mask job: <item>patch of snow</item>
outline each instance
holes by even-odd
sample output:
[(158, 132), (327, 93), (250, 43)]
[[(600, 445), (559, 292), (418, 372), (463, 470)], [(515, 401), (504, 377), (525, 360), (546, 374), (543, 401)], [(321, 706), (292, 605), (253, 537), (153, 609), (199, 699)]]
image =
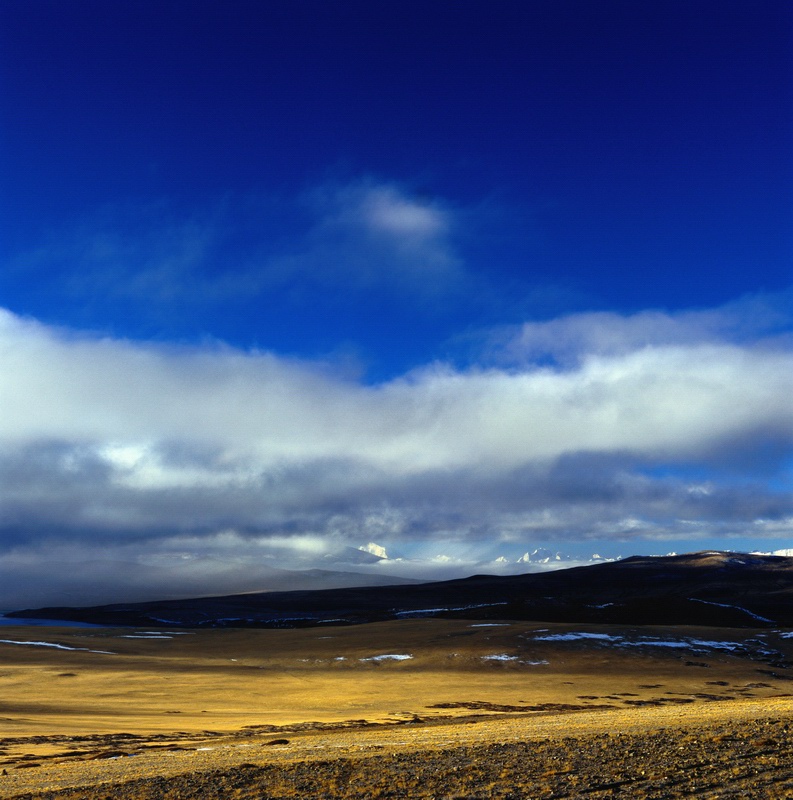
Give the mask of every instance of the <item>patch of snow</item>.
[(641, 637), (635, 640), (628, 640), (622, 636), (598, 633), (578, 632), (573, 632), (562, 634), (551, 634), (547, 636), (540, 636), (534, 637), (534, 641), (564, 641), (587, 640), (609, 643), (624, 647), (661, 647), (681, 649), (692, 649), (739, 650), (744, 646), (739, 643), (715, 640), (687, 639), (660, 639), (648, 637)]
[(712, 649), (720, 649), (733, 651), (741, 649), (742, 647), (741, 643), (721, 641), (695, 640), (690, 640), (691, 645), (700, 647), (704, 647)]
[(629, 641), (619, 637), (614, 637), (614, 643), (620, 646), (627, 647), (662, 647), (680, 649), (703, 649), (729, 650), (731, 651), (741, 649), (742, 645), (738, 643), (713, 640), (687, 639), (683, 640), (663, 639), (657, 639), (646, 637), (633, 641)]
[(741, 643), (712, 640), (689, 639), (685, 640), (672, 640), (650, 639), (648, 638), (635, 641), (627, 641), (622, 643), (623, 646), (627, 646), (634, 647), (638, 646), (661, 647), (684, 649), (704, 649), (727, 650), (732, 651), (742, 649)]
[(490, 655), (482, 656), (482, 660), (499, 661), (505, 662), (506, 661), (517, 661), (519, 656), (515, 656), (506, 654), (494, 654)]
[(719, 603), (711, 601), (702, 600), (698, 598), (688, 598), (691, 600), (705, 604), (725, 608), (737, 610), (742, 612), (759, 621), (765, 622), (773, 624), (773, 620), (763, 617), (752, 612), (745, 608), (738, 606), (729, 604)]
[(510, 626), (510, 623), (479, 623), (475, 624), (472, 624), (467, 627), (473, 628), (488, 627), (497, 627)]
[(654, 640), (646, 639), (648, 640), (634, 641), (626, 641), (620, 642), (621, 646), (632, 647), (642, 647), (646, 646), (653, 647), (664, 647), (682, 649), (690, 649), (691, 647), (690, 643), (681, 641), (676, 641)]
[(66, 646), (61, 644), (37, 641), (0, 640), (0, 644), (11, 644), (29, 646), (34, 646), (47, 647), (70, 651), (79, 651), (103, 654), (117, 654), (111, 651), (97, 650), (86, 648)]
[(545, 636), (537, 636), (534, 640), (551, 641), (563, 641), (592, 640), (618, 642), (622, 642), (622, 637), (601, 633), (579, 632), (551, 634)]
[(172, 636), (192, 635), (196, 635), (192, 632), (184, 631), (172, 631), (145, 631), (139, 632), (139, 635), (163, 636), (174, 637)]
[(480, 608), (502, 606), (508, 604), (506, 600), (501, 602), (475, 604), (458, 607), (445, 607), (424, 609), (408, 610), (396, 612), (395, 616), (400, 617), (404, 617), (417, 616), (442, 612), (457, 611), (461, 611)]
[(560, 553), (551, 551), (545, 548), (538, 548), (531, 552), (524, 553), (517, 561), (517, 563), (538, 564), (548, 564), (554, 562), (559, 562), (569, 560), (569, 557), (564, 556)]
[(357, 549), (375, 556), (382, 559), (389, 559), (385, 548), (373, 542), (369, 542), (368, 544), (358, 547)]
[(415, 656), (408, 654), (385, 654), (381, 655), (359, 659), (362, 661), (369, 662), (377, 662), (390, 660), (395, 661), (403, 661), (413, 659)]
[(420, 609), (405, 611), (396, 612), (396, 616), (399, 617), (415, 616), (436, 613), (453, 610), (449, 608), (444, 607), (440, 608)]

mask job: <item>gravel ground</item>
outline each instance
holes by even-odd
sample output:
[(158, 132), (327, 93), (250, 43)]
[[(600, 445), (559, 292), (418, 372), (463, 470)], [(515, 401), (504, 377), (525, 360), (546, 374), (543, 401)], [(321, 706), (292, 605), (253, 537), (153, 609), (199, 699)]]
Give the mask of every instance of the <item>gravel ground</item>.
[(722, 722), (701, 726), (662, 729), (643, 733), (603, 733), (568, 736), (546, 741), (515, 741), (396, 752), (384, 747), (380, 754), (280, 763), (261, 764), (243, 763), (231, 768), (192, 772), (172, 777), (152, 777), (94, 787), (15, 795), (18, 800), (79, 798), (83, 800), (207, 800), (230, 798), (241, 800), (279, 800), (283, 798), (455, 798), (621, 798), (664, 800), (668, 798), (793, 798), (793, 722), (774, 718), (752, 721)]

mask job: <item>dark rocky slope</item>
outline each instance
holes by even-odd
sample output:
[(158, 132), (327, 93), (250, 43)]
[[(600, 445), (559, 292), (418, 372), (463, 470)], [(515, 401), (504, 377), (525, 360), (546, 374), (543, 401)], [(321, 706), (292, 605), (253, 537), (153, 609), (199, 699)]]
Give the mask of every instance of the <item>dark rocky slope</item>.
[(295, 627), (349, 624), (422, 616), (480, 619), (526, 619), (556, 622), (693, 625), (748, 627), (793, 626), (793, 558), (720, 552), (706, 552), (666, 557), (632, 557), (621, 561), (556, 571), (505, 577), (475, 576), (466, 579), (413, 585), (263, 593), (77, 608), (25, 609), (6, 616), (79, 621), (105, 625), (211, 627)]

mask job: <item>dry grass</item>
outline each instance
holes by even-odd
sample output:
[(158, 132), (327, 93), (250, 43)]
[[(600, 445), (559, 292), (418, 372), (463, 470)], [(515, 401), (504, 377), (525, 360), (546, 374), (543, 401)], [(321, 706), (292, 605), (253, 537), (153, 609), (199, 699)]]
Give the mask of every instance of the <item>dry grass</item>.
[[(638, 731), (773, 713), (786, 718), (792, 706), (785, 662), (793, 647), (773, 633), (760, 640), (756, 631), (643, 629), (641, 634), (746, 643), (746, 651), (711, 650), (696, 654), (672, 648), (619, 648), (597, 640), (564, 642), (537, 640), (538, 632), (584, 631), (636, 636), (625, 628), (515, 623), (501, 627), (476, 627), (465, 621), (411, 620), (353, 627), (294, 630), (208, 630), (166, 639), (122, 639), (135, 631), (111, 629), (3, 629), (1, 639), (32, 639), (113, 654), (0, 643), (0, 760), (9, 774), (0, 781), (0, 797), (48, 785), (70, 785), (228, 767), (246, 760), (258, 765), (311, 760), (329, 755), (360, 758), (373, 753), (444, 749), (456, 743), (513, 742), (546, 737)], [(411, 654), (412, 660), (361, 660), (388, 654)], [(729, 729), (714, 735), (712, 746), (729, 746)], [(261, 746), (277, 737), (289, 739), (289, 745)], [(576, 767), (574, 763), (552, 767), (559, 775)], [(353, 720), (356, 724), (328, 731), (324, 727)], [(515, 657), (510, 662), (484, 658), (495, 655)], [(100, 757), (136, 753), (135, 759)]]
[[(734, 696), (736, 688), (756, 684), (742, 694), (765, 696), (788, 691), (787, 684), (756, 671), (766, 665), (719, 651), (691, 660), (691, 654), (671, 649), (644, 652), (589, 642), (564, 643), (532, 641), (537, 629), (568, 630), (573, 627), (517, 623), (502, 627), (474, 627), (463, 621), (413, 620), (362, 626), (300, 630), (209, 630), (167, 639), (128, 639), (129, 630), (101, 629), (65, 633), (63, 629), (22, 629), (6, 628), (1, 638), (22, 640), (32, 638), (73, 647), (113, 651), (113, 655), (0, 644), (0, 720), (5, 735), (108, 733), (121, 730), (144, 734), (172, 730), (235, 730), (243, 726), (366, 718), (371, 721), (393, 719), (395, 714), (417, 714), (423, 717), (468, 713), (472, 709), (434, 706), (475, 701), (496, 705), (568, 704), (575, 705), (627, 704), (695, 695)], [(733, 641), (755, 638), (755, 632), (687, 630), (685, 635), (701, 639), (728, 638)], [(360, 660), (384, 654), (411, 654), (411, 660), (377, 662)], [(486, 660), (495, 654), (517, 657), (515, 661)], [(787, 640), (775, 644), (790, 650)], [(670, 630), (656, 629), (664, 637)]]

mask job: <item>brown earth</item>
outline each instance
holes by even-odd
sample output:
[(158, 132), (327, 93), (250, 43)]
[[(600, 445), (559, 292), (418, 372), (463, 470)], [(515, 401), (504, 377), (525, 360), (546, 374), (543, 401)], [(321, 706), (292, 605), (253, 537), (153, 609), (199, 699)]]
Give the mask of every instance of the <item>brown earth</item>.
[[(197, 743), (171, 744), (158, 753), (140, 753), (140, 743), (107, 751), (109, 761), (58, 759), (59, 779), (83, 785), (70, 789), (46, 789), (4, 795), (17, 798), (83, 798), (87, 800), (213, 800), (217, 798), (466, 798), (683, 798), (781, 798), (793, 796), (793, 745), (789, 720), (793, 704), (769, 701), (762, 704), (743, 702), (730, 713), (720, 704), (717, 712), (689, 717), (668, 716), (669, 709), (631, 712), (630, 721), (624, 711), (588, 712), (580, 719), (544, 718), (556, 725), (524, 719), (453, 722), (393, 731), (342, 729), (294, 738), (256, 735), (213, 742), (212, 749), (194, 749)], [(44, 765), (23, 770), (27, 775), (45, 769)], [(770, 712), (775, 716), (751, 719), (754, 714)]]
[[(790, 736), (793, 641), (778, 631), (520, 624), (484, 625), (470, 621), (412, 620), (330, 630), (203, 631), (181, 635), (122, 629), (0, 629), (0, 661), (0, 797), (160, 798), (401, 797), (431, 798), (740, 797), (793, 797), (793, 747)], [(84, 649), (45, 647), (32, 641)]]

